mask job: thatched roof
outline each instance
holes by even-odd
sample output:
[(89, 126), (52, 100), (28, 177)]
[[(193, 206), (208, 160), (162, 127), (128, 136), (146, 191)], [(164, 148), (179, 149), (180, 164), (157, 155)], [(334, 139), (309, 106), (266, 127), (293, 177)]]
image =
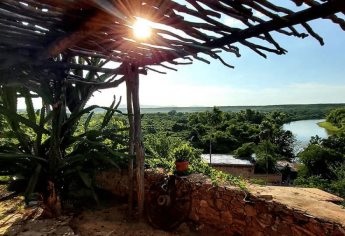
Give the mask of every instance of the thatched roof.
[[(171, 68), (171, 65), (191, 63), (195, 59), (208, 62), (202, 55), (207, 55), (219, 60), (229, 66), (220, 56), (220, 52), (233, 53), (240, 57), (240, 49), (232, 44), (238, 43), (265, 57), (265, 53), (285, 54), (286, 50), (280, 47), (270, 32), (275, 31), (284, 35), (303, 38), (310, 35), (323, 44), (323, 39), (305, 22), (318, 18), (325, 18), (345, 29), (345, 21), (341, 18), (345, 12), (345, 0), (299, 0), (283, 1), (290, 4), (290, 8), (273, 4), (274, 1), (260, 0), (187, 0), (183, 1), (173, 0), (22, 0), (0, 0), (0, 70), (23, 64), (41, 68), (61, 68), (68, 69), (73, 68), (113, 73), (125, 73), (119, 69), (115, 70), (102, 69), (88, 64), (75, 64), (71, 58), (75, 56), (90, 57), (97, 57), (121, 63), (126, 62), (137, 65), (142, 71), (151, 65), (161, 65), (166, 68)], [(137, 16), (154, 22), (152, 38), (145, 41), (140, 41), (134, 38), (131, 28)], [(233, 19), (242, 22), (242, 27), (231, 25), (227, 19)], [(299, 23), (302, 27), (294, 28)]]

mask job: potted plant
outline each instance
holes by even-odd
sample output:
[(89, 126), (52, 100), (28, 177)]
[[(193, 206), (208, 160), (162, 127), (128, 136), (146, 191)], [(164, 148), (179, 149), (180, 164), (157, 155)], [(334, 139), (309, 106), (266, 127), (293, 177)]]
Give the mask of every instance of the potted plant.
[(177, 172), (180, 173), (187, 172), (189, 167), (189, 162), (193, 156), (193, 151), (191, 147), (186, 144), (184, 144), (174, 149), (173, 153), (175, 158), (175, 167)]
[(188, 171), (189, 165), (189, 161), (184, 159), (177, 159), (175, 162), (175, 167), (177, 172), (184, 172)]

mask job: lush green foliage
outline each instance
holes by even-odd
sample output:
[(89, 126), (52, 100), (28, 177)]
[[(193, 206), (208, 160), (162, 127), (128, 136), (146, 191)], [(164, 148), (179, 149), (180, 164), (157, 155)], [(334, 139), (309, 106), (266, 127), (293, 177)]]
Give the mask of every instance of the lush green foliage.
[(256, 151), (256, 157), (255, 172), (258, 173), (272, 173), (276, 172), (275, 164), (279, 158), (277, 154), (276, 145), (267, 140), (262, 142), (257, 146)]
[[(2, 85), (0, 89), (1, 138), (0, 143), (0, 175), (19, 175), (27, 181), (26, 194), (26, 200), (30, 199), (34, 191), (47, 192), (48, 181), (62, 195), (72, 192), (69, 188), (74, 185), (79, 188), (84, 185), (89, 191), (93, 192), (92, 177), (94, 173), (107, 166), (117, 167), (128, 158), (126, 154), (121, 153), (127, 143), (127, 137), (123, 135), (125, 125), (113, 120), (119, 103), (113, 102), (109, 108), (96, 106), (84, 108), (86, 103), (95, 90), (95, 86), (86, 82), (93, 80), (97, 77), (97, 81), (104, 82), (110, 75), (105, 74), (101, 75), (91, 72), (84, 74), (83, 70), (77, 70), (70, 71), (73, 76), (83, 78), (83, 82), (77, 80), (73, 83), (68, 82), (65, 77), (70, 76), (63, 71), (43, 71), (21, 83), (15, 83), (10, 86)], [(81, 57), (63, 58), (64, 54), (55, 60), (72, 60), (81, 64), (85, 63), (96, 66), (105, 65), (103, 60), (92, 58), (85, 59)], [(26, 113), (18, 112), (17, 105), (18, 97), (24, 98), (26, 105)], [(94, 121), (92, 109), (106, 109), (106, 114)], [(42, 108), (35, 111), (32, 100), (34, 96), (42, 99)], [(12, 83), (17, 78), (11, 78)], [(33, 81), (36, 86), (31, 86)], [(37, 190), (37, 186), (42, 188)]]
[(334, 175), (331, 170), (331, 167), (340, 163), (344, 162), (344, 157), (342, 154), (335, 151), (322, 145), (314, 144), (310, 144), (304, 151), (300, 153), (299, 157), (301, 162), (304, 164), (300, 171), (300, 173), (306, 176), (319, 176), (324, 179), (333, 179)]
[(327, 115), (326, 120), (327, 122), (331, 123), (331, 124), (341, 130), (337, 132), (345, 132), (345, 108), (338, 108), (333, 110)]
[(239, 148), (237, 148), (234, 152), (235, 155), (242, 159), (249, 160), (251, 161), (253, 159), (253, 155), (255, 152), (255, 147), (256, 147), (255, 143), (251, 142), (250, 143), (246, 143), (242, 144)]
[[(290, 159), (294, 157), (293, 150), (293, 145), (294, 139), (291, 132), (282, 130), (282, 124), (287, 120), (287, 114), (280, 112), (263, 113), (251, 110), (246, 110), (236, 113), (228, 112), (224, 112), (215, 107), (212, 111), (208, 111), (196, 113), (180, 113), (173, 111), (167, 113), (145, 114), (143, 118), (143, 123), (144, 133), (148, 139), (155, 135), (159, 137), (164, 136), (169, 137), (176, 137), (185, 142), (189, 142), (195, 148), (201, 149), (203, 153), (208, 153), (211, 143), (212, 152), (215, 153), (236, 154), (241, 158), (252, 160), (252, 153), (257, 154), (258, 171), (266, 173), (266, 165), (260, 165), (265, 162), (270, 162), (268, 172), (274, 172), (274, 166), (276, 161), (282, 159)], [(263, 143), (269, 143), (271, 148), (265, 149), (262, 148)], [(168, 138), (162, 142), (168, 142)]]
[(146, 160), (150, 167), (156, 168), (160, 167), (171, 173), (173, 173), (175, 169), (175, 161), (182, 158), (188, 160), (190, 164), (189, 167), (189, 171), (192, 173), (202, 173), (210, 177), (214, 184), (218, 184), (221, 182), (229, 182), (237, 186), (244, 188), (245, 186), (244, 182), (240, 178), (232, 176), (216, 170), (212, 168), (206, 163), (202, 161), (200, 156), (201, 152), (197, 149), (191, 146), (189, 142), (181, 139), (177, 137), (167, 136), (163, 134), (154, 135), (150, 134), (145, 137), (145, 144), (147, 155)]
[[(332, 135), (325, 139), (322, 139), (316, 136), (311, 138), (309, 146), (298, 155), (302, 164), (303, 164), (299, 170), (298, 177), (295, 182), (295, 184), (309, 187), (317, 187), (331, 192), (343, 197), (345, 197), (345, 133), (343, 128), (341, 131), (336, 134)], [(344, 120), (342, 117), (343, 109), (336, 109), (327, 116), (327, 120), (331, 122), (335, 125), (341, 124)]]
[[(107, 113), (93, 117), (93, 112), (83, 118), (82, 115), (89, 112), (92, 108), (87, 108), (87, 110), (82, 110), (76, 115), (71, 114), (63, 123), (70, 126), (70, 129), (63, 125), (60, 130), (64, 130), (58, 149), (60, 151), (61, 159), (55, 160), (50, 158), (52, 137), (48, 132), (44, 135), (38, 132), (31, 127), (21, 124), (14, 134), (13, 125), (16, 119), (11, 119), (12, 125), (12, 129), (4, 122), (4, 128), (1, 132), (1, 137), (11, 137), (11, 139), (2, 138), (0, 148), (0, 162), (1, 166), (0, 171), (0, 175), (11, 175), (28, 180), (26, 195), (27, 199), (30, 199), (32, 193), (36, 191), (44, 192), (45, 184), (46, 180), (51, 180), (55, 183), (60, 194), (64, 197), (72, 197), (67, 195), (71, 193), (75, 195), (84, 185), (84, 194), (86, 189), (97, 199), (93, 189), (93, 178), (94, 174), (101, 170), (110, 166), (120, 168), (119, 166), (125, 166), (127, 162), (127, 156), (121, 153), (127, 144), (125, 124), (117, 120), (113, 115), (115, 110), (113, 108), (109, 109)], [(51, 115), (49, 114), (45, 115), (45, 108), (43, 108), (33, 117), (42, 124), (40, 120), (45, 119)], [(52, 124), (48, 122), (44, 124), (44, 129), (52, 133)], [(24, 120), (28, 118), (20, 114), (16, 114)], [(35, 188), (38, 183), (40, 188)]]
[(189, 161), (192, 165), (200, 160), (200, 154), (201, 154), (200, 150), (194, 148), (186, 141), (184, 141), (177, 137), (167, 136), (163, 134), (155, 135), (150, 134), (150, 135), (145, 136), (144, 143), (148, 155), (147, 157), (147, 161), (150, 166), (157, 167), (162, 167), (167, 170), (172, 172), (175, 168), (174, 164), (177, 159), (185, 159)]

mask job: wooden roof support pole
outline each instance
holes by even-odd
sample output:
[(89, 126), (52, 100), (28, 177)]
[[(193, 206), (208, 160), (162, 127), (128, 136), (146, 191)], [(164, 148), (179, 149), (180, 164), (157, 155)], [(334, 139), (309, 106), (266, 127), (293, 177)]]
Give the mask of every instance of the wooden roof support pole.
[(133, 164), (134, 148), (134, 132), (135, 134), (134, 125), (133, 103), (132, 93), (132, 89), (131, 84), (126, 78), (126, 87), (127, 105), (127, 109), (129, 125), (129, 148), (128, 152), (129, 156), (128, 165), (128, 177), (129, 181), (128, 186), (129, 191), (128, 192), (128, 217), (131, 218), (133, 217), (133, 196), (134, 168)]
[(126, 64), (127, 71), (126, 82), (130, 91), (133, 108), (134, 132), (134, 148), (136, 156), (136, 170), (135, 168), (136, 176), (137, 192), (138, 212), (139, 218), (142, 218), (144, 209), (144, 192), (145, 194), (144, 187), (144, 149), (142, 140), (141, 127), (140, 103), (139, 98), (139, 74), (138, 67), (133, 64)]

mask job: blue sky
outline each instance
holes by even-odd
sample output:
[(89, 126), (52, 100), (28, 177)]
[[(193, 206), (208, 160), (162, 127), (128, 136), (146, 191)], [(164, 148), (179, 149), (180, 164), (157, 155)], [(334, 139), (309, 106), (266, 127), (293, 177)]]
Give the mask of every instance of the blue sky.
[[(345, 103), (345, 32), (338, 26), (327, 20), (318, 20), (311, 23), (315, 31), (319, 33), (324, 39), (326, 45), (322, 46), (316, 40), (310, 37), (303, 39), (276, 34), (276, 39), (282, 47), (289, 51), (286, 55), (269, 54), (266, 60), (245, 47), (240, 47), (242, 56), (238, 58), (231, 54), (224, 54), (223, 57), (226, 61), (235, 66), (234, 70), (222, 65), (219, 61), (210, 59), (211, 65), (196, 61), (191, 65), (177, 66), (178, 72), (168, 70), (166, 75), (149, 72), (147, 76), (141, 76), (140, 100), (142, 105), (163, 106), (212, 106), (253, 105), (291, 104), (326, 103)], [(125, 89), (123, 85), (118, 88), (104, 91), (92, 98), (89, 104), (109, 105), (113, 94), (125, 97)]]

